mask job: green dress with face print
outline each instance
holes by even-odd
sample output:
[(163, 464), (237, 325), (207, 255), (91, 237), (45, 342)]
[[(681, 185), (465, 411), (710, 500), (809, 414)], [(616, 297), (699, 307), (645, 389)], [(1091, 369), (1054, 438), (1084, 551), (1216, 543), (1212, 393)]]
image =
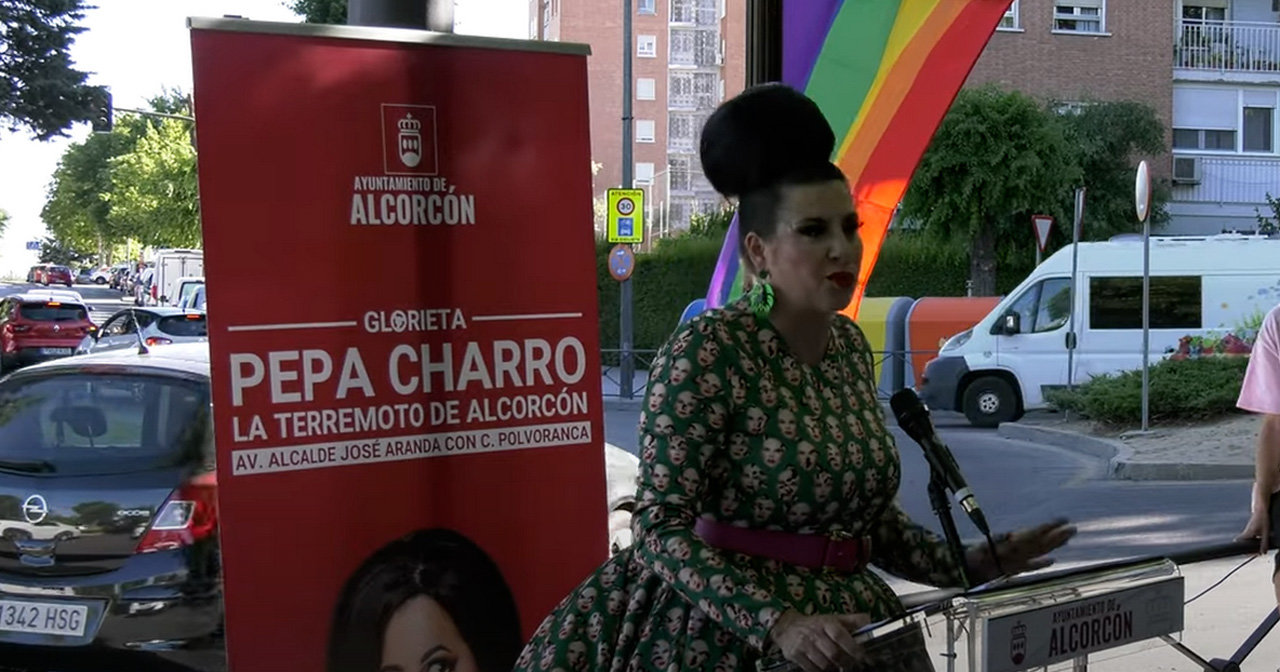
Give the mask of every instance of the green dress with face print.
[(903, 613), (902, 606), (890, 588), (871, 571), (839, 574), (716, 549), (694, 534), (695, 521), (699, 516), (750, 528), (824, 534), (839, 530), (872, 538), (871, 564), (908, 580), (940, 586), (957, 586), (961, 581), (944, 541), (908, 518), (895, 501), (901, 476), (899, 456), (875, 390), (872, 353), (859, 327), (841, 314), (832, 318), (830, 343), (819, 365), (807, 365), (794, 358), (767, 319), (756, 316), (741, 302), (707, 312), (682, 325), (654, 360), (640, 422), (640, 463), (634, 545), (616, 554), (578, 586), (543, 621), (517, 662), (517, 671), (754, 670), (756, 660), (772, 650), (766, 634), (785, 609), (807, 613), (868, 613), (875, 621)]

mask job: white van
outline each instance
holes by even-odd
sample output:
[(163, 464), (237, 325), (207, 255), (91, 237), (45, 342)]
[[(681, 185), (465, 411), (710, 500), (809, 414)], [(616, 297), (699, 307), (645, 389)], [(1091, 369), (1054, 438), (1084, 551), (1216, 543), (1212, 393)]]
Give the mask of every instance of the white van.
[[(1067, 385), (1072, 306), (1074, 310), (1075, 349), (1070, 382), (1082, 383), (1097, 375), (1142, 368), (1142, 242), (1137, 238), (1079, 244), (1076, 282), (1072, 293), (1072, 246), (1067, 246), (1050, 256), (973, 328), (947, 339), (937, 358), (928, 363), (918, 390), (931, 409), (963, 411), (973, 426), (990, 427), (1019, 418), (1025, 411), (1046, 408), (1044, 390)], [(1280, 239), (1229, 234), (1209, 237), (1152, 237), (1150, 245), (1150, 360), (1153, 364), (1175, 350), (1183, 337), (1223, 335), (1243, 327), (1248, 320), (1280, 303)]]
[(203, 251), (188, 249), (164, 249), (155, 252), (155, 270), (151, 285), (148, 305), (176, 306), (179, 298), (179, 281), (184, 278), (200, 277), (204, 276), (203, 267)]

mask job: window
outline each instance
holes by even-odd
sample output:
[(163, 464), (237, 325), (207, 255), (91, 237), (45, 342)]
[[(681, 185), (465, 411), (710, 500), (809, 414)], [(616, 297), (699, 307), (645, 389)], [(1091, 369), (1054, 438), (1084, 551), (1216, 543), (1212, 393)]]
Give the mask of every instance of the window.
[[(1090, 328), (1099, 330), (1142, 329), (1142, 276), (1124, 277), (1090, 277), (1089, 316)], [(1152, 276), (1150, 280), (1149, 314), (1151, 329), (1202, 329), (1201, 276)]]
[(1016, 30), (1020, 28), (1019, 11), (1020, 0), (1013, 0), (1011, 5), (1002, 18), (997, 29), (1012, 30)]
[(1236, 131), (1232, 130), (1210, 129), (1173, 129), (1173, 148), (1178, 149), (1224, 151), (1236, 151)]
[(651, 143), (655, 142), (655, 120), (648, 120), (638, 119), (635, 123), (635, 140), (639, 143)]
[(688, 191), (692, 190), (692, 181), (693, 163), (691, 157), (687, 156), (673, 156), (669, 158), (668, 167), (669, 188), (673, 191)]
[(636, 85), (636, 96), (637, 100), (656, 100), (656, 83), (654, 78), (638, 78)]
[(1273, 152), (1273, 129), (1274, 109), (1261, 107), (1243, 107), (1243, 152)]
[(637, 50), (637, 56), (647, 58), (656, 58), (656, 36), (652, 35), (637, 35), (637, 40), (636, 44)]
[(1054, 31), (1061, 32), (1084, 33), (1103, 33), (1105, 28), (1105, 0), (1058, 0), (1054, 6)]
[(654, 15), (657, 13), (656, 8), (656, 0), (637, 0), (637, 13), (642, 14)]
[(1042, 333), (1058, 330), (1067, 323), (1071, 310), (1071, 283), (1069, 278), (1049, 278), (1027, 289), (1011, 306), (1007, 312), (1019, 315), (1020, 323), (1020, 333)]
[(652, 184), (654, 176), (654, 164), (651, 162), (637, 162), (635, 165), (634, 182), (638, 185), (647, 185)]
[(1203, 2), (1195, 4), (1188, 4), (1184, 3), (1182, 7), (1182, 19), (1190, 21), (1221, 22), (1226, 20), (1226, 8), (1225, 4), (1220, 5), (1212, 2)]
[(672, 71), (669, 77), (668, 104), (671, 109), (707, 109), (714, 108), (717, 103), (718, 82), (719, 78), (716, 73), (702, 72)]

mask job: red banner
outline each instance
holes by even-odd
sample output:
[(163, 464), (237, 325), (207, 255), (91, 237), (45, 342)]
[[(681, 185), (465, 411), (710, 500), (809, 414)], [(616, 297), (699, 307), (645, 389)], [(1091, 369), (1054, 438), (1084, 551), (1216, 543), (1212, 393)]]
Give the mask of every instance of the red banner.
[(446, 651), (463, 670), (468, 654), (481, 671), (507, 666), (545, 613), (607, 555), (602, 415), (591, 203), (585, 49), (469, 38), (405, 31), (200, 20), (192, 23), (201, 200), (209, 292), (220, 519), (230, 663), (234, 671), (419, 669), (423, 653)]

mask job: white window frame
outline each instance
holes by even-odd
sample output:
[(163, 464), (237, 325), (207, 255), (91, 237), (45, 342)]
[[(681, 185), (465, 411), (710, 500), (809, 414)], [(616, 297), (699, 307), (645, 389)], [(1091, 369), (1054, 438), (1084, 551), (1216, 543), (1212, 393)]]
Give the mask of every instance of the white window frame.
[(637, 119), (635, 122), (635, 141), (638, 143), (654, 143), (656, 140), (656, 121), (649, 119)]
[(635, 165), (633, 181), (636, 186), (647, 186), (653, 184), (654, 174), (654, 164), (651, 162), (636, 162)]
[(657, 58), (657, 35), (637, 35), (636, 44), (636, 55), (640, 58)]
[[(997, 28), (997, 31), (1010, 32), (1024, 32), (1020, 20), (1020, 0), (1012, 0), (1012, 3), (1006, 12)], [(1005, 25), (1005, 20), (1009, 21), (1009, 25)]]
[[(1241, 105), (1240, 114), (1239, 130), (1237, 134), (1237, 146), (1240, 153), (1250, 155), (1275, 155), (1277, 151), (1276, 135), (1277, 129), (1276, 107), (1272, 106), (1254, 105)], [(1250, 149), (1245, 148), (1246, 136), (1246, 121), (1245, 112), (1248, 109), (1270, 110), (1270, 136), (1268, 140), (1269, 148), (1264, 150)]]
[(1057, 29), (1057, 20), (1095, 21), (1090, 15), (1070, 14), (1062, 14), (1057, 11), (1059, 6), (1070, 5), (1077, 8), (1091, 6), (1094, 0), (1053, 0), (1053, 13), (1052, 18), (1053, 24), (1052, 33), (1067, 35), (1105, 36), (1110, 35), (1107, 31), (1107, 0), (1097, 0), (1099, 12), (1096, 20), (1099, 27), (1097, 31)]
[(656, 79), (652, 78), (646, 78), (642, 77), (636, 79), (636, 99), (643, 101), (651, 101), (656, 100)]
[(657, 0), (637, 0), (637, 13), (644, 15), (657, 15)]

